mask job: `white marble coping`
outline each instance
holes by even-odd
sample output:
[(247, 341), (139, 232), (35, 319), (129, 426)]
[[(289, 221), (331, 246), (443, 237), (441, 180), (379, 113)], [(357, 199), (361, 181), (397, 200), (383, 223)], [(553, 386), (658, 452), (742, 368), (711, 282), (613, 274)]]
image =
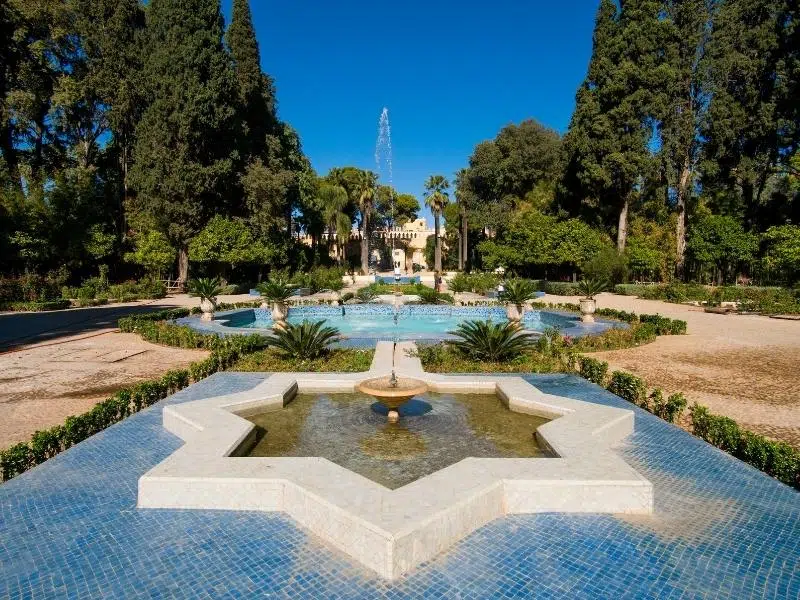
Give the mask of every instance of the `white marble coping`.
[(432, 391), (456, 393), (497, 393), (511, 410), (553, 418), (536, 431), (541, 444), (552, 452), (554, 458), (468, 458), (397, 489), (389, 489), (321, 457), (238, 457), (233, 454), (255, 433), (254, 425), (240, 417), (281, 407), (299, 392), (352, 392), (361, 380), (388, 374), (392, 368), (393, 342), (379, 342), (371, 368), (367, 373), (275, 373), (251, 390), (163, 407), (163, 426), (187, 443), (139, 479), (138, 507), (145, 508), (206, 509), (283, 511), (329, 543), (385, 578), (395, 579), (495, 518), (510, 514), (543, 512), (652, 513), (653, 486), (610, 449), (633, 430), (633, 411), (546, 394), (519, 377), (451, 376), (424, 372), (419, 359), (407, 355), (414, 342), (399, 342), (394, 357), (396, 374), (426, 380)]

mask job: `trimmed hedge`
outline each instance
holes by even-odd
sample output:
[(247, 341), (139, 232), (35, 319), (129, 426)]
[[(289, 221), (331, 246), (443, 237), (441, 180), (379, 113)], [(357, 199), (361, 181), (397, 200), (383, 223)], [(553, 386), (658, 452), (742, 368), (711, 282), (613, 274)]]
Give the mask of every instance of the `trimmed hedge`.
[(671, 283), (655, 285), (622, 284), (615, 286), (614, 292), (623, 295), (634, 295), (644, 299), (651, 299), (677, 303), (688, 302), (706, 302), (712, 304), (735, 301), (740, 303), (741, 310), (768, 313), (800, 313), (800, 291), (777, 287), (739, 286), (707, 286), (696, 284)]
[(740, 428), (734, 420), (724, 416), (714, 415), (704, 406), (694, 404), (690, 409), (693, 433), (711, 444), (785, 483), (800, 490), (800, 452), (783, 442), (778, 442)]
[(34, 302), (24, 302), (26, 301), (11, 302), (8, 306), (9, 309), (13, 311), (23, 311), (38, 312), (65, 309), (71, 307), (71, 301), (67, 299), (61, 299), (59, 300), (54, 300)]
[(567, 282), (555, 282), (545, 281), (542, 286), (543, 290), (546, 294), (568, 296), (577, 296), (581, 295), (577, 283)]
[(112, 396), (81, 415), (67, 417), (64, 423), (43, 431), (36, 431), (29, 442), (20, 443), (0, 452), (0, 477), (5, 481), (41, 463), (57, 454), (131, 415), (184, 388), (232, 365), (243, 356), (266, 347), (265, 338), (258, 335), (221, 337), (198, 334), (189, 328), (158, 321), (165, 318), (175, 318), (189, 314), (189, 309), (175, 309), (120, 319), (120, 330), (137, 333), (149, 341), (188, 348), (204, 348), (212, 351), (208, 358), (194, 363), (187, 369), (171, 370), (158, 379), (143, 382), (121, 389)]
[(606, 379), (609, 366), (607, 362), (583, 356), (578, 357), (579, 374), (586, 379), (601, 386), (605, 386)]
[[(711, 414), (706, 407), (695, 404), (689, 409), (692, 422), (692, 432), (698, 437), (788, 485), (800, 490), (800, 453), (788, 444), (771, 440), (765, 437), (743, 429), (731, 418)], [(664, 399), (662, 389), (655, 388), (648, 396), (646, 382), (635, 375), (621, 371), (614, 371), (606, 386), (607, 390), (673, 424), (680, 416), (688, 403), (683, 393), (675, 393)], [(591, 382), (604, 386), (609, 364), (605, 362), (583, 356), (578, 356), (578, 370), (580, 375)]]

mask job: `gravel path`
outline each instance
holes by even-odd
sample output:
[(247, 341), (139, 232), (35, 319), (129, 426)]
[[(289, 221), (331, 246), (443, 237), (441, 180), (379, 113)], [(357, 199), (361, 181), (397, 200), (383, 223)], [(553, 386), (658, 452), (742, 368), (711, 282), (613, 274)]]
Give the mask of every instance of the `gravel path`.
[[(594, 353), (596, 357), (608, 361), (613, 369), (624, 369), (644, 378), (651, 387), (660, 387), (669, 392), (684, 391), (689, 401), (707, 405), (713, 412), (731, 417), (750, 430), (788, 442), (800, 450), (800, 322), (753, 315), (724, 315), (705, 313), (700, 308), (603, 293), (597, 297), (599, 307), (662, 315), (687, 320), (688, 335), (659, 337), (655, 343), (632, 349)], [(544, 302), (576, 302), (574, 298), (546, 295)]]

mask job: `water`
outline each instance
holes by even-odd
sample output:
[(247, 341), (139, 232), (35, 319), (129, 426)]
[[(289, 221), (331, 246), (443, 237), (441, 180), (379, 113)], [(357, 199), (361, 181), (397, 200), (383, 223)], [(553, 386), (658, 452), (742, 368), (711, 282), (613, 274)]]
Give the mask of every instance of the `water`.
[(547, 419), (509, 411), (495, 395), (440, 394), (427, 393), (412, 400), (400, 407), (401, 420), (396, 424), (386, 423), (386, 408), (365, 394), (317, 394), (299, 395), (284, 408), (249, 417), (250, 421), (262, 428), (263, 437), (250, 451), (249, 456), (320, 456), (362, 475), (390, 489), (398, 488), (468, 457), (545, 457), (535, 439), (534, 432)]
[[(506, 323), (505, 308), (458, 307), (423, 305), (405, 305), (399, 308), (396, 321), (394, 307), (387, 305), (350, 305), (345, 307), (345, 316), (338, 306), (290, 308), (288, 323), (300, 323), (306, 320), (313, 321), (324, 319), (327, 325), (336, 327), (344, 337), (396, 340), (427, 340), (446, 339), (451, 331), (464, 321), (489, 319), (495, 322)], [(579, 322), (579, 318), (546, 311), (527, 311), (523, 322), (525, 329), (539, 333), (550, 327), (558, 327), (565, 334), (578, 335), (589, 330)], [(272, 323), (270, 311), (260, 309), (248, 310), (227, 317), (229, 327), (271, 329)]]

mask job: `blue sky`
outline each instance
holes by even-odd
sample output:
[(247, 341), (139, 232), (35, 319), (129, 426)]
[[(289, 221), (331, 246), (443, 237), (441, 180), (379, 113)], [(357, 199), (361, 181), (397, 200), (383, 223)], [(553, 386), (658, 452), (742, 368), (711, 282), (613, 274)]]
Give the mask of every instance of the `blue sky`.
[[(394, 185), (401, 192), (415, 194), (422, 202), (423, 182), (429, 174), (439, 173), (449, 177), (465, 165), (475, 144), (492, 137), (506, 124), (533, 117), (563, 133), (573, 110), (575, 90), (585, 75), (591, 51), (591, 36), (597, 1), (495, 0), (490, 2), (445, 0), (398, 0), (394, 2), (342, 0), (250, 0), (264, 69), (276, 79), (280, 116), (298, 130), (305, 150), (318, 174), (325, 174), (330, 167), (350, 165), (375, 169), (374, 154), (378, 120), (382, 107), (389, 107), (392, 130)], [(227, 21), (233, 0), (222, 0)]]

